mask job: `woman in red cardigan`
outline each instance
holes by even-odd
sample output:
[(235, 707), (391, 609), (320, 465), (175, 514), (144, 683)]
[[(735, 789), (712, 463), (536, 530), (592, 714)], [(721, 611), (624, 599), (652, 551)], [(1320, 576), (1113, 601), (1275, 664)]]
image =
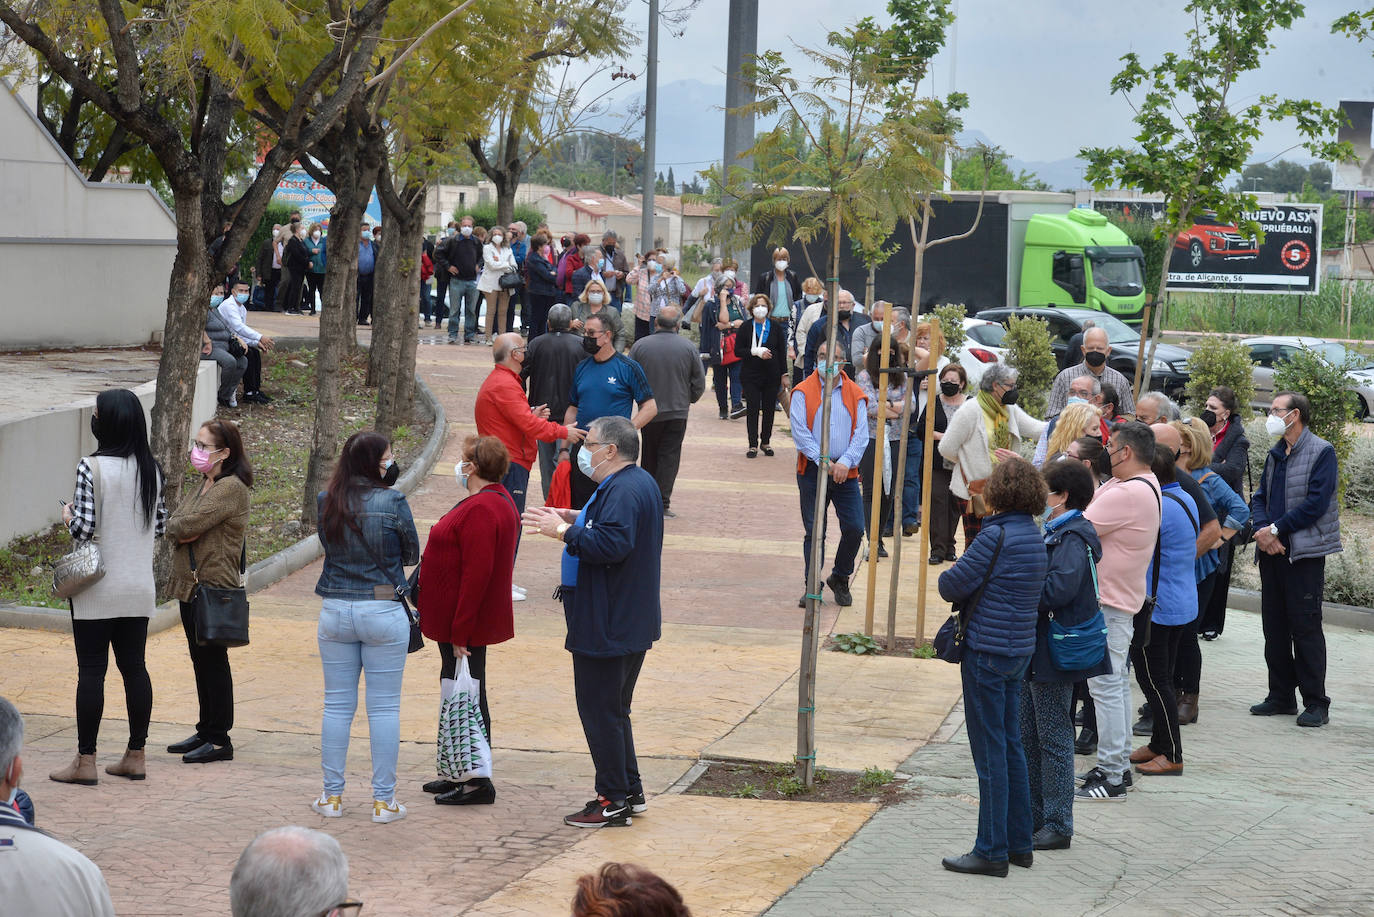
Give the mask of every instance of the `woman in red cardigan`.
[[(520, 522), (513, 498), (500, 482), (509, 468), (509, 453), (498, 438), (472, 436), (465, 441), (458, 469), (459, 482), (469, 494), (432, 528), (421, 560), (419, 608), (423, 634), (438, 644), (442, 661), (441, 678), (455, 678), (458, 658), (466, 656), (472, 677), (480, 682), (480, 708), (489, 742), (492, 731), (487, 699), (486, 648), (513, 638), (512, 574)], [(495, 799), (495, 789), (489, 778), (477, 778), (461, 783), (440, 779), (424, 784), (424, 791), (435, 794), (437, 804), (452, 805), (492, 804)]]

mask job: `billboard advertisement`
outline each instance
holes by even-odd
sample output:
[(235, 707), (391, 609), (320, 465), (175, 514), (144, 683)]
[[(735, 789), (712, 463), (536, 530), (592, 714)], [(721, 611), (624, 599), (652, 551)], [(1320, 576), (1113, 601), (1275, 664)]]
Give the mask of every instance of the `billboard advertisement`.
[[(328, 188), (311, 177), (304, 169), (294, 166), (284, 173), (273, 196), (274, 201), (288, 204), (300, 211), (304, 222), (328, 225), (329, 213), (336, 201), (335, 194)], [(365, 217), (373, 226), (381, 223), (382, 214), (378, 197), (374, 188), (365, 212)]]
[(1374, 191), (1374, 124), (1374, 101), (1342, 101), (1339, 106), (1347, 122), (1338, 131), (1336, 140), (1351, 143), (1356, 157), (1354, 161), (1332, 164), (1332, 189), (1342, 191)]
[[(1177, 236), (1169, 260), (1169, 288), (1181, 291), (1234, 291), (1301, 294), (1318, 292), (1320, 280), (1321, 231), (1322, 205), (1314, 204), (1269, 203), (1245, 214), (1246, 218), (1259, 223), (1265, 233), (1262, 245), (1244, 234), (1234, 225), (1224, 223), (1209, 214), (1200, 214)], [(1161, 219), (1165, 208), (1161, 201), (1099, 198), (1092, 201), (1094, 208), (1105, 213), (1122, 213)]]

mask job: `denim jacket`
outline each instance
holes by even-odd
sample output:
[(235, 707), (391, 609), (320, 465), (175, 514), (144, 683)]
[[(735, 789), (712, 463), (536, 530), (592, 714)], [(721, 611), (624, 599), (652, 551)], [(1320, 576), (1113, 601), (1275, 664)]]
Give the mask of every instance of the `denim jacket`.
[[(355, 521), (366, 539), (365, 545), (352, 529), (347, 529), (343, 543), (327, 541), (323, 529), (324, 491), (317, 495), (317, 531), (325, 550), (324, 566), (314, 592), (323, 597), (362, 600), (374, 599), (374, 585), (404, 585), (405, 579), (404, 566), (416, 564), (420, 558), (418, 536), (410, 508), (403, 494), (390, 488), (376, 487), (364, 493)], [(387, 566), (380, 570), (373, 554)]]

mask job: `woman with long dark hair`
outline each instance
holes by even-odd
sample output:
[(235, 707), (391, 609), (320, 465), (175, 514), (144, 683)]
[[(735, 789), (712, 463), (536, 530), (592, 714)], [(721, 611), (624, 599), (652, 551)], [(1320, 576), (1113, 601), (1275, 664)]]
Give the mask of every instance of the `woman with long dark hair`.
[(194, 596), (198, 583), (217, 588), (237, 588), (241, 581), (253, 475), (238, 428), (232, 422), (213, 418), (199, 428), (189, 453), (190, 464), (203, 476), (197, 491), (182, 500), (166, 525), (167, 536), (176, 543), (170, 592), (177, 599), (195, 676), (200, 715), (193, 735), (166, 748), (169, 753), (182, 754), (184, 763), (203, 763), (234, 758), (229, 732), (233, 724), (233, 681), (226, 647), (198, 644), (194, 620)]
[(395, 798), (396, 768), (399, 751), (399, 711), (402, 679), (409, 639), (409, 619), (397, 593), (405, 584), (404, 566), (419, 561), (418, 537), (406, 497), (391, 488), (398, 476), (389, 441), (375, 432), (358, 432), (348, 439), (326, 490), (317, 495), (317, 530), (325, 551), (324, 565), (315, 592), (324, 599), (317, 633), (325, 686), (321, 747), (324, 791), (310, 806), (325, 818), (341, 816), (344, 770), (361, 673), (367, 676), (366, 706), (372, 757), (373, 822), (384, 823), (404, 818), (407, 810)]
[(787, 364), (784, 343), (786, 332), (781, 321), (770, 318), (771, 302), (766, 294), (758, 293), (750, 297), (752, 319), (735, 329), (735, 353), (740, 356), (740, 380), (746, 404), (746, 422), (748, 441), (747, 458), (755, 458), (761, 448), (766, 457), (775, 455), (770, 442), (779, 395), (786, 382)]
[(163, 477), (149, 447), (144, 409), (136, 396), (127, 389), (109, 389), (98, 395), (90, 427), (99, 447), (95, 453), (79, 462), (73, 501), (63, 506), (62, 519), (75, 540), (98, 539), (105, 575), (71, 599), (72, 628), (78, 667), (76, 702), (78, 751), (71, 765), (49, 775), (56, 782), (96, 785), (96, 749), (105, 696), (105, 678), (111, 646), (124, 683), (129, 727), (128, 747), (119, 763), (106, 767), (107, 774), (138, 780), (145, 778), (144, 749), (152, 708), (152, 688), (145, 662), (147, 626), (156, 604), (152, 540), (163, 532), (166, 512), (162, 497)]

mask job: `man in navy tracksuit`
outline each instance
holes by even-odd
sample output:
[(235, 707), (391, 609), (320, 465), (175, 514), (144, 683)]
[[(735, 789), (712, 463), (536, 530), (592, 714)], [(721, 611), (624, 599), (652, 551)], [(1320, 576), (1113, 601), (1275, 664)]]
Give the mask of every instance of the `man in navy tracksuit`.
[(611, 415), (593, 421), (577, 458), (584, 473), (596, 483), (596, 491), (580, 511), (543, 507), (526, 509), (524, 524), (565, 543), (560, 591), (569, 633), (564, 646), (572, 653), (577, 707), (596, 772), (596, 798), (563, 820), (574, 827), (629, 826), (633, 815), (648, 810), (635, 754), (630, 715), (635, 684), (647, 651), (661, 633), (660, 576), (663, 533), (662, 497), (653, 476), (638, 466), (639, 433), (627, 418)]

